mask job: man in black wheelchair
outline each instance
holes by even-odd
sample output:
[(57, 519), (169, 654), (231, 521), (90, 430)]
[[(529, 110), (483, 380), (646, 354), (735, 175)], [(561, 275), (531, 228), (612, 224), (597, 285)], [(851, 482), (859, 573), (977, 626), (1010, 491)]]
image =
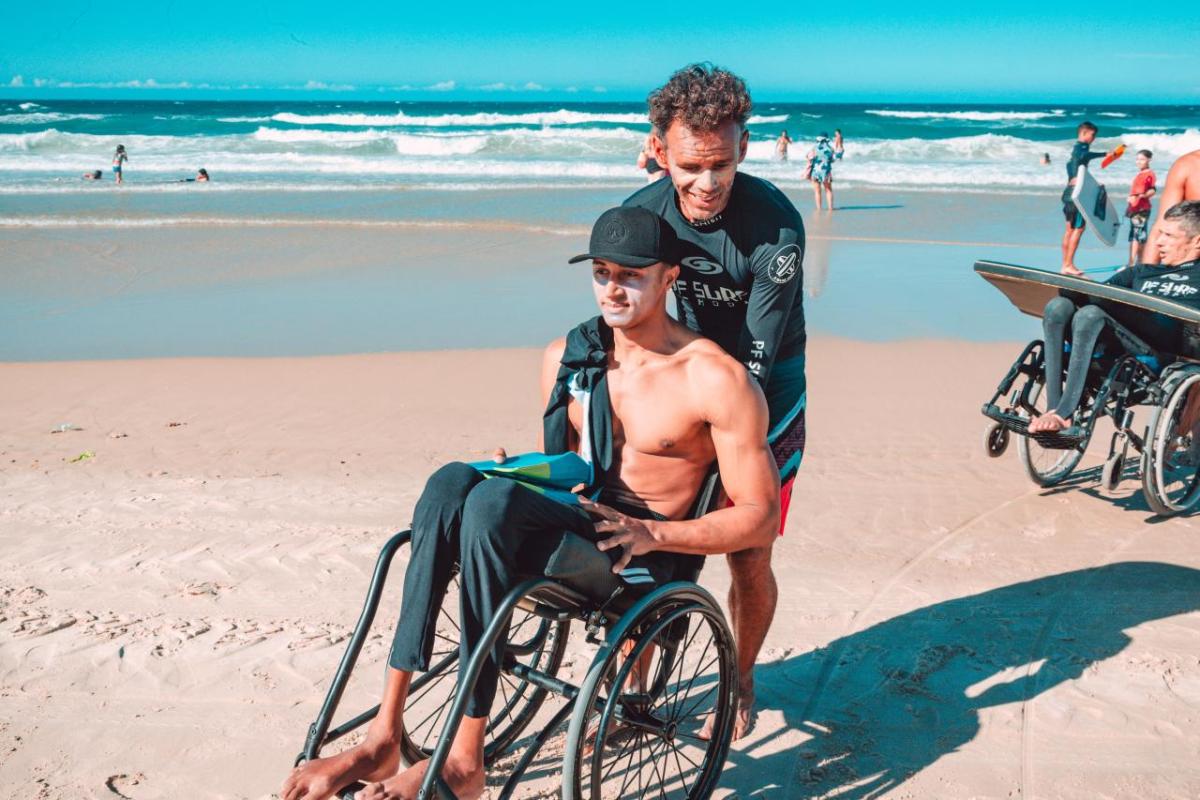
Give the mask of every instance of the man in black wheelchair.
[[(395, 631), (382, 702), (363, 742), (336, 755), (309, 761), (293, 770), (280, 792), (283, 800), (324, 800), (355, 781), (368, 784), (356, 795), (367, 800), (417, 797), (428, 761), (399, 771), (404, 706), (413, 674), (429, 669), (437, 616), (456, 566), (462, 593), (460, 663), (468, 662), (501, 601), (524, 577), (544, 575), (557, 558), (584, 562), (601, 552), (601, 574), (611, 581), (615, 572), (633, 581), (664, 583), (695, 572), (703, 556), (769, 545), (779, 525), (779, 477), (767, 442), (767, 405), (756, 383), (736, 360), (667, 315), (665, 298), (679, 272), (675, 233), (658, 215), (641, 207), (609, 209), (595, 223), (588, 253), (571, 260), (592, 262), (592, 286), (601, 314), (548, 346), (543, 360), (544, 450), (548, 453), (576, 452), (591, 465), (594, 478), (573, 504), (504, 477), (488, 478), (474, 467), (456, 462), (434, 472), (414, 510), (411, 557), (404, 578), (402, 613)], [(484, 749), (489, 712), (496, 697), (505, 633), (483, 663), (439, 778), (458, 798), (479, 797), (485, 789)], [(715, 461), (732, 505), (688, 520), (689, 511)], [(581, 536), (589, 542), (583, 557), (578, 549)]]
[[(1112, 345), (1131, 351), (1135, 355), (1151, 356), (1156, 351), (1170, 346), (1154, 341), (1145, 342), (1120, 326), (1099, 304), (1078, 305), (1068, 297), (1058, 296), (1048, 302), (1043, 316), (1045, 381), (1048, 411), (1029, 422), (1029, 433), (1056, 433), (1070, 430), (1072, 417), (1080, 404), (1090, 363), (1101, 336), (1120, 328), (1121, 336), (1108, 336)], [(1154, 244), (1160, 257), (1159, 265), (1138, 265), (1118, 271), (1105, 283), (1164, 298), (1200, 309), (1200, 202), (1182, 202), (1165, 212)], [(1065, 381), (1063, 375), (1064, 342), (1069, 339), (1071, 346)], [(1184, 420), (1194, 424), (1195, 414), (1185, 414)]]

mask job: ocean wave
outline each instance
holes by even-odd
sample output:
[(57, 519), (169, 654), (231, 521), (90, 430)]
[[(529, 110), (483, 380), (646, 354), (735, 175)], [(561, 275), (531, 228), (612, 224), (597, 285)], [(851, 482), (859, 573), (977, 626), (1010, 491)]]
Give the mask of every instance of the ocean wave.
[(234, 227), (348, 227), (359, 228), (455, 230), (470, 229), (514, 230), (562, 236), (578, 236), (587, 232), (587, 226), (545, 225), (498, 220), (378, 220), (288, 217), (267, 218), (259, 217), (176, 216), (150, 217), (80, 217), (18, 216), (14, 217), (0, 217), (0, 227), (71, 228), (144, 228), (209, 226)]
[(310, 115), (287, 112), (277, 113), (270, 118), (274, 121), (299, 125), (383, 126), (436, 127), (493, 127), (505, 125), (531, 125), (548, 126), (577, 125), (598, 123), (635, 124), (648, 124), (648, 119), (644, 113), (591, 113), (560, 109), (555, 111), (512, 114), (495, 112), (483, 112), (468, 114), (413, 115), (400, 112), (393, 114), (328, 114)]
[(248, 123), (267, 122), (271, 120), (271, 116), (255, 116), (253, 117), (222, 117), (216, 118), (216, 121), (226, 123)]
[(35, 108), (44, 108), (44, 106), (38, 104), (33, 102), (24, 102), (19, 104), (19, 108), (23, 110), (27, 111), (31, 110)]
[(1063, 116), (1063, 110), (1053, 110), (1049, 112), (1018, 112), (1014, 111), (1004, 112), (980, 111), (925, 111), (885, 110), (867, 109), (864, 113), (877, 116), (905, 119), (916, 119), (972, 121), (988, 122), (995, 121), (1030, 121)]
[(1128, 133), (1121, 135), (1120, 139), (1130, 150), (1146, 149), (1151, 150), (1157, 158), (1163, 156), (1174, 158), (1189, 152), (1200, 149), (1200, 129), (1191, 128), (1179, 134), (1157, 133)]
[(56, 112), (31, 112), (33, 113), (9, 114), (0, 114), (0, 125), (31, 125), (52, 123), (76, 120), (97, 120), (104, 119), (107, 115), (99, 114), (71, 114)]
[(1098, 116), (1110, 117), (1115, 118), (1127, 118), (1129, 114), (1118, 112), (1098, 112)]

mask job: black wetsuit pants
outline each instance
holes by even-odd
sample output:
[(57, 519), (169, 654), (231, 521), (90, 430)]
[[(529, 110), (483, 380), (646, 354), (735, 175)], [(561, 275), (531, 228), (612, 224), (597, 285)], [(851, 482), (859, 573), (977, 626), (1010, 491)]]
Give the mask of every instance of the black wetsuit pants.
[[(504, 597), (523, 578), (544, 575), (547, 564), (569, 531), (594, 541), (597, 537), (591, 517), (580, 507), (560, 503), (506, 478), (487, 478), (465, 463), (450, 463), (432, 474), (414, 510), (410, 559), (404, 581), (401, 611), (388, 664), (395, 669), (418, 672), (427, 670), (432, 652), (438, 615), (456, 563), (459, 567), (461, 594), (461, 620), (460, 663), (466, 665)], [(465, 710), (470, 717), (487, 717), (497, 690), (500, 664), (507, 635), (505, 631), (482, 669)], [(630, 565), (644, 564), (659, 583), (672, 578), (681, 557), (661, 551), (634, 558)], [(623, 512), (643, 518), (655, 516), (647, 510), (622, 507)], [(611, 561), (618, 551), (602, 554)]]
[[(1087, 305), (1078, 307), (1070, 300), (1062, 296), (1051, 299), (1046, 306), (1043, 315), (1045, 383), (1047, 395), (1047, 410), (1067, 419), (1074, 414), (1081, 400), (1090, 363), (1100, 336), (1111, 319), (1098, 305)], [(1070, 329), (1071, 350), (1065, 381), (1063, 377), (1063, 364), (1064, 344), (1067, 339), (1068, 325)]]

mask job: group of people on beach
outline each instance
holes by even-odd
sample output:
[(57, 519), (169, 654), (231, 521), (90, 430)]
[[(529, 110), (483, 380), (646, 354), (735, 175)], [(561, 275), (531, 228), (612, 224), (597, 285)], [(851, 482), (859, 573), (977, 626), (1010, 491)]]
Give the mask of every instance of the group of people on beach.
[[(583, 536), (609, 558), (614, 574), (638, 569), (662, 584), (688, 572), (705, 555), (725, 554), (731, 575), (729, 606), (736, 644), (739, 706), (732, 736), (742, 737), (751, 723), (754, 700), (754, 664), (775, 613), (778, 591), (771, 563), (773, 542), (784, 531), (793, 481), (804, 451), (806, 394), (802, 264), (806, 242), (800, 213), (775, 185), (737, 170), (747, 152), (751, 99), (743, 80), (726, 70), (699, 63), (681, 69), (648, 97), (652, 136), (643, 152), (666, 174), (597, 217), (587, 250), (570, 261), (590, 263), (592, 292), (600, 313), (545, 348), (541, 384), (544, 403), (542, 450), (548, 454), (574, 452), (589, 462), (595, 479), (577, 489), (577, 503), (563, 503), (508, 479), (487, 479), (472, 466), (456, 462), (432, 475), (414, 509), (411, 550), (381, 705), (362, 742), (338, 754), (302, 764), (286, 778), (282, 800), (327, 799), (349, 784), (362, 781), (361, 800), (416, 797), (427, 761), (401, 771), (398, 745), (412, 676), (429, 668), (436, 621), (456, 561), (461, 585), (461, 658), (473, 652), (501, 598), (523, 577), (541, 574), (566, 536)], [(460, 798), (477, 798), (484, 790), (484, 741), (501, 665), (490, 653), (470, 698), (440, 778)], [(692, 519), (689, 513), (708, 471), (720, 470), (724, 496), (716, 509)], [(667, 314), (667, 296), (674, 293), (680, 319)], [(714, 735), (707, 724), (696, 735)]]
[[(128, 162), (128, 154), (123, 144), (118, 144), (114, 153), (111, 168), (117, 184), (123, 184), (124, 165)], [(192, 178), (181, 179), (177, 182), (210, 182), (210, 175), (205, 168), (199, 168), (196, 175)], [(82, 174), (82, 179), (97, 181), (103, 179), (103, 170), (88, 170)]]
[[(805, 230), (796, 207), (772, 183), (737, 170), (748, 150), (751, 98), (742, 79), (725, 70), (699, 63), (679, 70), (648, 97), (651, 128), (639, 162), (653, 181), (595, 219), (587, 250), (569, 261), (590, 263), (590, 284), (599, 312), (544, 349), (540, 383), (545, 406), (541, 450), (546, 454), (575, 453), (589, 463), (593, 476), (569, 504), (461, 462), (445, 465), (430, 477), (414, 509), (410, 557), (380, 705), (364, 740), (338, 754), (304, 763), (288, 774), (281, 791), (281, 800), (323, 800), (360, 781), (359, 800), (416, 797), (428, 761), (401, 770), (399, 745), (410, 682), (430, 665), (438, 614), (457, 565), (461, 588), (460, 659), (473, 655), (502, 597), (524, 577), (541, 575), (567, 536), (583, 536), (609, 557), (614, 574), (635, 568), (662, 584), (686, 573), (700, 556), (725, 554), (731, 577), (728, 604), (736, 643), (739, 709), (732, 736), (743, 736), (751, 723), (754, 703), (754, 664), (776, 611), (778, 589), (771, 564), (773, 542), (782, 535), (806, 438), (805, 322), (802, 299)], [(1200, 150), (1175, 163), (1162, 196), (1167, 208), (1150, 233), (1146, 260), (1169, 264), (1171, 285), (1200, 303)], [(460, 798), (478, 798), (485, 788), (484, 744), (502, 665), (499, 652), (487, 654), (439, 779)], [(1065, 385), (1049, 374), (1051, 411), (1030, 425), (1056, 430), (1076, 393), (1075, 349)], [(1045, 315), (1060, 337), (1073, 324), (1080, 342), (1097, 332), (1094, 315), (1061, 303)], [(706, 475), (713, 466), (721, 472), (724, 496), (716, 509), (694, 518), (689, 513)], [(838, 145), (822, 136), (812, 153), (814, 183), (825, 189)], [(1120, 284), (1139, 292), (1158, 292), (1165, 269), (1138, 266)], [(1131, 206), (1142, 215), (1154, 184), (1143, 179), (1130, 194)], [(1096, 133), (1082, 127), (1073, 162), (1095, 157), (1087, 148)], [(668, 315), (666, 300), (673, 293), (679, 319)]]
[[(1123, 145), (1111, 151), (1097, 151), (1090, 149), (1098, 134), (1098, 127), (1090, 121), (1084, 121), (1077, 127), (1077, 138), (1066, 164), (1067, 184), (1063, 191), (1062, 198), (1065, 226), (1061, 244), (1063, 273), (1078, 277), (1087, 275), (1073, 263), (1086, 225), (1086, 219), (1071, 197), (1083, 167), (1096, 159), (1113, 160), (1124, 152)], [(1124, 215), (1129, 221), (1129, 252), (1125, 267), (1132, 267), (1141, 263), (1157, 264), (1160, 257), (1156, 248), (1146, 244), (1151, 240), (1150, 219), (1152, 212), (1152, 200), (1158, 193), (1156, 175), (1150, 167), (1153, 154), (1149, 149), (1139, 149), (1135, 155), (1136, 173), (1126, 197)], [(1177, 160), (1169, 173), (1160, 202), (1157, 230), (1166, 212), (1181, 201), (1198, 199), (1200, 177), (1196, 173), (1200, 159), (1200, 151), (1193, 151)], [(1042, 163), (1049, 164), (1049, 154), (1044, 154)]]

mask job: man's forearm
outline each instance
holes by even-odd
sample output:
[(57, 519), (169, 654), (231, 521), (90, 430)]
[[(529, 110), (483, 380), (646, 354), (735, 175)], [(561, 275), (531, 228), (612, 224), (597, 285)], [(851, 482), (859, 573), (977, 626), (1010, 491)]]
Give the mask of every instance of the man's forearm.
[(770, 544), (779, 527), (779, 507), (777, 500), (759, 504), (747, 503), (717, 510), (693, 520), (646, 522), (647, 526), (656, 542), (656, 550), (687, 554), (709, 555), (729, 553)]

